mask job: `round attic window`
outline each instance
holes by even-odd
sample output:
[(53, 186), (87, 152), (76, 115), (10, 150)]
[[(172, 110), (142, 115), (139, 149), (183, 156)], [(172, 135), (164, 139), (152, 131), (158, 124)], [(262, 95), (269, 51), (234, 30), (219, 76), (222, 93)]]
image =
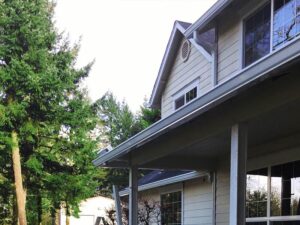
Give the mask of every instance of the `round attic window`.
[(184, 63), (185, 62), (188, 60), (190, 53), (191, 49), (191, 45), (189, 41), (187, 40), (185, 40), (182, 45), (181, 50), (181, 57)]

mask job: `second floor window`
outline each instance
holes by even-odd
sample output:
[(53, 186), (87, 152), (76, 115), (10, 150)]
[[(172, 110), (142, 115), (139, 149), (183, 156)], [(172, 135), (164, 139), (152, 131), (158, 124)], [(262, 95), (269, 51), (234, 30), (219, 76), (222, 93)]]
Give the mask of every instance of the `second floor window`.
[(275, 1), (274, 2), (274, 6), (273, 29), (273, 49), (285, 43), (290, 40), (296, 36), (300, 33), (300, 1), (298, 0), (277, 0)]
[(300, 0), (270, 0), (269, 2), (258, 10), (252, 15), (244, 21), (244, 44), (243, 48), (244, 56), (244, 68), (271, 52), (277, 49), (296, 37), (300, 34)]
[(270, 3), (266, 5), (245, 21), (244, 46), (244, 66), (247, 66), (266, 55), (270, 52), (270, 20), (271, 18)]
[(194, 99), (197, 98), (197, 86), (190, 89), (186, 92), (185, 92), (179, 97), (175, 99), (175, 110), (176, 110), (183, 106)]

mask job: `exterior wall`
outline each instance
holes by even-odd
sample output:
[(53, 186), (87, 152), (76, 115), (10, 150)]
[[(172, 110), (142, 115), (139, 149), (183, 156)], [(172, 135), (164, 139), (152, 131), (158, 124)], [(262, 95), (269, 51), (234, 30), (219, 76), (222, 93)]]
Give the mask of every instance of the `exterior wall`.
[(206, 180), (206, 182), (200, 179), (199, 179), (185, 183), (184, 188), (184, 208), (183, 225), (212, 225), (213, 202), (212, 187), (211, 183)]
[(241, 57), (242, 38), (241, 31), (242, 26), (241, 25), (241, 18), (237, 15), (232, 12), (230, 16), (229, 16), (220, 23), (218, 27), (218, 66), (217, 83), (221, 83), (225, 80), (232, 76), (241, 69), (242, 62)]
[(230, 169), (229, 162), (229, 158), (228, 160), (224, 160), (218, 168), (217, 171), (217, 175), (216, 196), (216, 224), (219, 225), (228, 225), (229, 223), (229, 202), (230, 196), (229, 198), (230, 188), (230, 172), (229, 167)]
[[(218, 37), (218, 50), (217, 75), (216, 79), (218, 84), (220, 84), (237, 74), (242, 69), (243, 59), (243, 20), (253, 13), (258, 8), (264, 4), (267, 0), (256, 0), (248, 1), (242, 0), (241, 5), (231, 9), (226, 12), (217, 19)], [(175, 60), (173, 67), (170, 72), (165, 89), (162, 95), (161, 107), (162, 119), (174, 112), (174, 100), (172, 96), (194, 80), (199, 79), (200, 87), (200, 97), (213, 88), (212, 81), (212, 76), (211, 63), (191, 44), (191, 53), (187, 62), (183, 62), (180, 55), (180, 47)]]
[(180, 53), (180, 47), (176, 58), (174, 62), (173, 68), (172, 68), (164, 91), (162, 97), (161, 113), (163, 118), (169, 115), (174, 112), (174, 107), (173, 102), (174, 100), (172, 96), (178, 92), (189, 84), (199, 78), (199, 83), (200, 89), (199, 87), (200, 97), (204, 93), (208, 91), (212, 87), (211, 70), (211, 65), (205, 57), (191, 44), (191, 52), (188, 61), (184, 62), (181, 58)]
[(206, 179), (204, 180), (201, 178), (193, 180), (184, 182), (185, 183), (180, 183), (159, 188), (152, 189), (139, 193), (139, 199), (145, 199), (157, 201), (160, 201), (160, 195), (164, 193), (176, 191), (181, 190), (183, 191), (182, 197), (183, 203), (183, 225), (212, 225), (212, 209), (213, 203), (212, 190), (212, 186), (210, 182)]

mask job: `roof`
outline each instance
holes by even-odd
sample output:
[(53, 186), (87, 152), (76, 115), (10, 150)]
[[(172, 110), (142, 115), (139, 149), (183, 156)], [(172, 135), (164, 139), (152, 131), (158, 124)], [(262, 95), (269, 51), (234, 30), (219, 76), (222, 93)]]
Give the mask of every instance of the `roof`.
[(175, 21), (164, 55), (160, 67), (157, 78), (154, 85), (150, 99), (150, 103), (151, 107), (155, 108), (159, 108), (161, 99), (160, 100), (160, 96), (162, 92), (163, 91), (167, 80), (168, 74), (173, 64), (174, 59), (175, 61), (177, 51), (179, 47), (179, 42), (183, 39), (185, 30), (192, 24), (180, 21)]
[(181, 171), (183, 170), (175, 171), (159, 170), (155, 170), (151, 172), (144, 176), (138, 181), (138, 185), (143, 185), (155, 182), (161, 180), (169, 178), (180, 175), (189, 173), (192, 171)]
[[(206, 112), (237, 96), (247, 89), (269, 78), (273, 75), (272, 71), (280, 70), (286, 65), (295, 61), (300, 57), (300, 38), (296, 38), (283, 47), (278, 49), (267, 55), (251, 65), (238, 71), (231, 75), (228, 79), (217, 85), (209, 91), (189, 104), (176, 111), (170, 115), (160, 120), (146, 129), (135, 135), (102, 156), (96, 158), (93, 162), (96, 166), (121, 167), (130, 167), (128, 160), (124, 158), (135, 151), (140, 151), (144, 145), (169, 132), (185, 124), (202, 115)], [(164, 87), (168, 73), (166, 72), (172, 65), (173, 54), (178, 47), (178, 40), (183, 37), (187, 37), (192, 34), (195, 30), (202, 28), (214, 19), (227, 7), (235, 0), (219, 0), (202, 16), (192, 25), (178, 21), (175, 22), (172, 32), (157, 79), (154, 86), (153, 93), (150, 100), (153, 106), (159, 102), (159, 93)]]
[[(183, 38), (192, 39), (194, 31), (200, 30), (206, 26), (230, 4), (234, 0), (219, 0), (208, 10), (194, 23), (192, 24), (180, 21), (175, 21), (170, 38), (167, 45), (166, 49), (158, 74), (157, 78), (154, 85), (150, 99), (150, 106), (153, 108), (160, 108), (161, 102), (161, 95), (165, 87), (170, 70), (172, 66), (172, 63), (176, 57), (176, 53), (179, 47), (179, 41)], [(193, 46), (196, 42), (192, 42)]]
[(219, 0), (211, 7), (195, 22), (184, 32), (184, 34), (186, 37), (190, 37), (193, 33), (196, 30), (204, 28), (207, 25), (226, 8), (229, 4), (233, 2), (235, 0)]
[[(138, 185), (138, 191), (142, 191), (164, 186), (193, 179), (201, 177), (206, 177), (210, 176), (207, 172), (189, 171), (179, 170), (173, 171), (159, 170), (155, 170), (146, 175), (140, 179), (139, 178)], [(125, 196), (129, 194), (129, 188), (120, 191), (119, 194), (121, 196)]]
[(96, 166), (123, 167), (129, 167), (129, 165), (123, 163), (128, 163), (121, 160), (116, 160), (136, 150), (139, 151), (143, 145), (162, 135), (167, 133), (201, 115), (224, 102), (240, 94), (241, 92), (255, 84), (257, 84), (268, 78), (272, 72), (280, 69), (285, 65), (294, 61), (300, 56), (300, 40), (299, 38), (292, 41), (285, 46), (262, 58), (262, 59), (242, 70), (238, 71), (234, 74), (226, 81), (217, 85), (211, 90), (199, 98), (195, 99), (194, 101), (170, 115), (160, 120), (136, 135), (130, 138), (109, 152), (100, 157), (98, 156), (93, 162)]

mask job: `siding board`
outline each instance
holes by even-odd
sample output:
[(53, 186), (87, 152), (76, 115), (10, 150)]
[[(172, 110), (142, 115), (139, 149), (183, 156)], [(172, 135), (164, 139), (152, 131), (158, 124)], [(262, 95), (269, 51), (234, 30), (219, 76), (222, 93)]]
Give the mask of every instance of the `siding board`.
[(162, 95), (161, 112), (163, 119), (169, 115), (174, 112), (173, 105), (173, 98), (172, 96), (190, 83), (199, 78), (200, 95), (209, 90), (212, 85), (211, 80), (211, 63), (207, 61), (207, 59), (199, 53), (197, 49), (191, 44), (191, 53), (187, 62), (183, 62), (180, 56), (180, 50), (177, 54), (177, 56), (174, 62), (173, 68), (171, 69), (169, 77), (167, 81), (165, 89)]

